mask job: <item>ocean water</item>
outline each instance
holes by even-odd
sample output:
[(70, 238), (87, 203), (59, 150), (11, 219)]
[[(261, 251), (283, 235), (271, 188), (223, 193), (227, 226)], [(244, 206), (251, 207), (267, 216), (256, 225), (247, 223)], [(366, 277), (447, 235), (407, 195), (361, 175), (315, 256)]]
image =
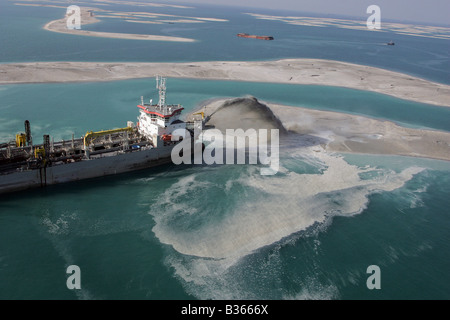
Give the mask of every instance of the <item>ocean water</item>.
[[(129, 23), (116, 18), (105, 18), (99, 23), (83, 26), (84, 30), (132, 33), (144, 33), (197, 39), (195, 43), (179, 43), (113, 39), (70, 36), (46, 31), (41, 28), (51, 20), (62, 18), (65, 13), (65, 8), (33, 7), (15, 6), (11, 1), (0, 0), (0, 42), (2, 46), (0, 52), (0, 62), (55, 61), (136, 61), (167, 62), (239, 60), (261, 60), (289, 58), (312, 58), (336, 60), (385, 68), (448, 84), (450, 80), (448, 73), (450, 52), (447, 40), (408, 36), (393, 33), (386, 30), (378, 32), (322, 27), (295, 26), (276, 21), (258, 20), (243, 13), (260, 13), (284, 16), (302, 15), (291, 11), (266, 11), (259, 9), (193, 5), (190, 9), (143, 7), (116, 5), (101, 6), (101, 9), (132, 12), (143, 11), (189, 17), (217, 18), (227, 20), (222, 22), (159, 24)], [(277, 41), (250, 41), (235, 36), (241, 32), (274, 36)], [(398, 45), (393, 47), (385, 45), (392, 40)], [(179, 19), (178, 17), (165, 17), (164, 20)]]
[[(261, 176), (257, 165), (178, 166), (173, 165), (0, 196), (0, 299), (323, 299), (450, 299), (450, 265), (450, 167), (449, 162), (405, 157), (322, 153), (293, 134), (281, 140), (279, 172), (273, 176)], [(326, 58), (377, 66), (448, 83), (449, 58), (448, 41), (405, 36), (388, 38), (404, 44), (394, 50), (379, 44), (386, 41), (381, 33), (290, 26), (277, 22), (255, 20), (236, 9), (218, 10), (214, 7), (197, 7), (193, 9), (167, 9), (166, 13), (219, 18), (230, 21), (199, 24), (152, 25), (151, 33), (195, 38), (201, 40), (192, 44), (177, 44), (77, 37), (46, 32), (38, 27), (62, 15), (61, 9), (20, 7), (0, 0), (0, 28), (10, 32), (0, 32), (0, 62), (70, 60), (95, 61), (161, 61), (254, 60), (294, 57)], [(135, 121), (140, 96), (156, 99), (153, 78), (95, 83), (0, 85), (0, 142), (23, 130), (23, 120), (30, 120), (34, 141), (40, 142), (44, 133), (60, 139), (83, 136), (86, 131), (122, 127), (128, 120)], [(397, 99), (379, 94), (341, 88), (184, 79), (168, 79), (168, 103), (182, 103), (188, 113), (213, 98), (252, 95), (263, 101), (317, 109), (338, 111), (394, 121), (404, 126), (449, 131), (449, 109)], [(92, 30), (140, 31), (117, 19), (88, 26)], [(241, 41), (234, 36), (249, 29), (255, 33), (275, 34), (277, 42)], [(68, 290), (66, 267), (77, 264), (81, 270), (81, 290)], [(367, 267), (378, 265), (381, 271), (381, 290), (369, 290)], [(115, 5), (116, 9), (135, 11), (143, 9)]]

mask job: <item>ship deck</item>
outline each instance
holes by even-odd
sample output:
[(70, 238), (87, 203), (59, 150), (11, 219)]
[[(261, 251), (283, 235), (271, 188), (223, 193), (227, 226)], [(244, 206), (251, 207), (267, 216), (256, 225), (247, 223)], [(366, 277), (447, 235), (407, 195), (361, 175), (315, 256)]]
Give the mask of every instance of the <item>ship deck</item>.
[[(134, 152), (149, 149), (154, 147), (153, 142), (140, 135), (136, 129), (128, 133), (120, 132), (104, 135), (91, 140), (86, 149), (84, 138), (81, 138), (51, 142), (47, 148), (47, 152), (40, 152), (47, 147), (43, 144), (17, 147), (14, 141), (0, 144), (0, 175), (10, 173), (16, 171), (33, 170), (42, 167), (60, 165), (83, 160), (84, 159), (96, 159), (110, 156), (114, 156), (126, 152)], [(86, 153), (87, 149), (88, 155)]]

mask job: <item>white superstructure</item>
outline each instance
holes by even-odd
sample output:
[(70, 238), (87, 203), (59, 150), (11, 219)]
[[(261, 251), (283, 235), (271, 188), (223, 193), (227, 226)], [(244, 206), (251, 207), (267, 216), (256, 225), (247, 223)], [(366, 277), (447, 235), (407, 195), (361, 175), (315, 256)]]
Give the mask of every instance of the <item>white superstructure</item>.
[(163, 140), (170, 139), (170, 136), (175, 129), (181, 128), (185, 129), (186, 127), (185, 123), (179, 119), (183, 108), (181, 105), (167, 105), (165, 99), (166, 85), (165, 87), (166, 80), (165, 78), (157, 77), (157, 89), (159, 89), (159, 100), (158, 104), (152, 104), (152, 99), (148, 105), (142, 101), (138, 108), (140, 108), (140, 114), (138, 118), (138, 132), (149, 139), (156, 140), (157, 136), (161, 136)]

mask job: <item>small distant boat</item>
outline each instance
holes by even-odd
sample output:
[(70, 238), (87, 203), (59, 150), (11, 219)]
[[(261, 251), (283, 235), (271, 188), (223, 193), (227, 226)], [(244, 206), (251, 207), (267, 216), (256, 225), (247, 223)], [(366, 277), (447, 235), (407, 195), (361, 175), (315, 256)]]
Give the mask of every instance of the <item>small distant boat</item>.
[(272, 36), (264, 36), (252, 35), (245, 33), (238, 33), (237, 36), (239, 37), (246, 38), (250, 38), (264, 40), (274, 40), (274, 37)]
[(392, 41), (391, 41), (387, 43), (387, 45), (391, 45), (392, 46), (396, 44)]

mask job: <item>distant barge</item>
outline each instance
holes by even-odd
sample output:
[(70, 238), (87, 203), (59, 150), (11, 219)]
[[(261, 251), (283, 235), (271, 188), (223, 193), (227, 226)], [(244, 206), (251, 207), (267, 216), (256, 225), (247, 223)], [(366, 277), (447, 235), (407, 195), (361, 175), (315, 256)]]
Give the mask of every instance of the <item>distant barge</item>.
[(237, 36), (239, 37), (246, 38), (250, 38), (264, 40), (274, 40), (274, 37), (272, 36), (264, 36), (252, 35), (245, 33), (238, 33)]

